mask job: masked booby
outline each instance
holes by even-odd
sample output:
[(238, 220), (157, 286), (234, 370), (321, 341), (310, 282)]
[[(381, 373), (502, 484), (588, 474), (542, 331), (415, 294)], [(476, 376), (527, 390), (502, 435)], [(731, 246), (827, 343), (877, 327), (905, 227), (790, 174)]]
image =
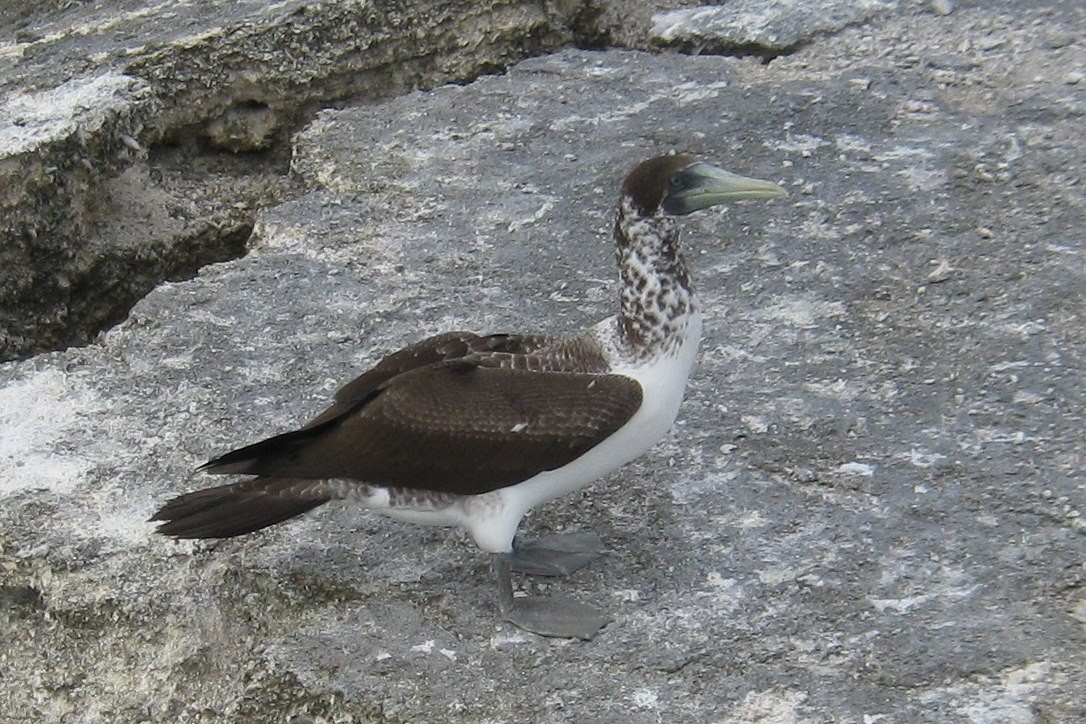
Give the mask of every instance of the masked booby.
[(664, 436), (676, 418), (701, 335), (702, 319), (679, 244), (677, 217), (733, 200), (780, 197), (786, 193), (775, 183), (735, 175), (687, 155), (666, 155), (637, 164), (622, 185), (613, 232), (621, 284), (619, 312), (578, 335), (566, 337), (450, 332), (425, 339), (390, 355), (336, 393), (332, 406), (302, 427), (222, 455), (199, 468), (209, 473), (247, 475), (249, 479), (185, 494), (168, 501), (150, 520), (162, 522), (157, 532), (177, 538), (221, 538), (246, 534), (286, 520), (333, 500), (346, 500), (405, 521), (465, 528), (481, 549), (495, 554), (501, 616), (520, 627), (547, 636), (590, 638), (612, 619), (594, 607), (564, 599), (513, 598), (510, 570), (555, 575), (575, 570), (603, 551), (598, 538), (585, 533), (514, 547), (518, 524), (529, 509), (589, 484), (642, 454)]

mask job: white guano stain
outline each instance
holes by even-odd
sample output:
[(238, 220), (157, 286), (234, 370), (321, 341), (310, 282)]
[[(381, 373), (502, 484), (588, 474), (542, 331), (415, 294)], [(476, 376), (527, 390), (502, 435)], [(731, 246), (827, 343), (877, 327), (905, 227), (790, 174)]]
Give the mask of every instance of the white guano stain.
[(59, 492), (70, 492), (94, 465), (90, 457), (68, 447), (69, 433), (83, 426), (83, 418), (99, 412), (102, 406), (96, 394), (75, 382), (65, 373), (55, 370), (46, 370), (0, 389), (0, 466), (5, 472), (0, 478), (0, 495), (30, 488), (44, 488)]

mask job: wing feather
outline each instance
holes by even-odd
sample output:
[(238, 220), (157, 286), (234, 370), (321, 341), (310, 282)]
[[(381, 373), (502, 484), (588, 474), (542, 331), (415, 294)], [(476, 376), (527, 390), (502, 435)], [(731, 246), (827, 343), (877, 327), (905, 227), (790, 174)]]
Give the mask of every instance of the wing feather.
[(525, 357), (554, 342), (554, 338), (536, 335), (513, 335), (503, 334), (481, 335), (464, 331), (453, 331), (432, 336), (386, 356), (372, 368), (338, 390), (334, 397), (335, 403), (304, 426), (314, 427), (350, 411), (356, 403), (363, 401), (385, 382), (401, 374), (435, 363), (470, 357), (485, 365), (488, 361), (497, 362), (492, 366), (501, 366), (502, 360), (517, 356)]
[(226, 455), (204, 466), (210, 472), (254, 474), (274, 478), (350, 478), (370, 483), (474, 495), (514, 484), (545, 470), (556, 469), (584, 454), (627, 422), (641, 405), (641, 385), (626, 376), (560, 372), (543, 372), (483, 366), (466, 358), (427, 364), (390, 377), (341, 410), (298, 431), (281, 435)]

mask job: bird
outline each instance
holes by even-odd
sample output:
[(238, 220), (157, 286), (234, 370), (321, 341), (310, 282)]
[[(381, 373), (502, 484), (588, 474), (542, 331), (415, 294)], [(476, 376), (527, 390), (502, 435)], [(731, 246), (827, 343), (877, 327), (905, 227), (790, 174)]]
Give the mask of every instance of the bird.
[(197, 468), (205, 473), (246, 475), (244, 480), (183, 494), (166, 502), (152, 517), (160, 534), (178, 539), (226, 538), (250, 533), (295, 517), (336, 499), (351, 502), (400, 520), (465, 529), (480, 549), (493, 554), (501, 618), (524, 630), (546, 636), (589, 640), (613, 620), (605, 611), (571, 598), (513, 597), (512, 571), (541, 575), (568, 575), (607, 551), (597, 534), (581, 531), (522, 543), (514, 538), (527, 511), (589, 484), (645, 453), (668, 432), (676, 418), (702, 335), (702, 316), (680, 245), (678, 217), (735, 200), (772, 198), (787, 195), (777, 183), (734, 174), (688, 154), (668, 154), (637, 163), (622, 183), (612, 229), (620, 281), (618, 312), (576, 335), (441, 333), (388, 355), (336, 393), (331, 406), (301, 427), (223, 454)]

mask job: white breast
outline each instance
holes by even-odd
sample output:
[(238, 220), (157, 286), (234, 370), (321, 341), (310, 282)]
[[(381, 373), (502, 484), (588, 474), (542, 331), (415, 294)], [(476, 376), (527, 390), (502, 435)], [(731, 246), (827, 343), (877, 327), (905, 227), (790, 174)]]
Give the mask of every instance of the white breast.
[(671, 427), (678, 413), (687, 380), (695, 362), (702, 326), (701, 314), (695, 311), (688, 319), (683, 342), (673, 353), (641, 362), (614, 366), (611, 373), (626, 375), (638, 381), (642, 388), (642, 405), (630, 420), (614, 434), (574, 461), (559, 469), (542, 473), (514, 486), (462, 500), (465, 517), (459, 524), (468, 529), (479, 546), (486, 551), (500, 552), (509, 550), (519, 521), (527, 511), (542, 503), (564, 495), (608, 474), (641, 455), (661, 439)]

